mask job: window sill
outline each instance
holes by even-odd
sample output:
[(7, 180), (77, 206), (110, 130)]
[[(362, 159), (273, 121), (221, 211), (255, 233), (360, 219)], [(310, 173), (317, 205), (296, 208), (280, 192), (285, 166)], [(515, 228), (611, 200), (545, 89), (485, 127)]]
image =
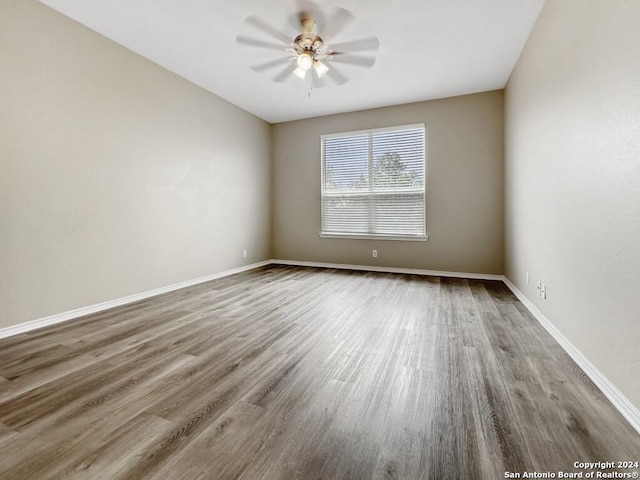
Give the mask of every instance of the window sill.
[(406, 241), (428, 241), (428, 235), (421, 236), (419, 235), (412, 236), (404, 235), (362, 234), (355, 234), (351, 233), (347, 234), (337, 233), (326, 233), (322, 232), (318, 235), (322, 238), (356, 239), (375, 240), (383, 240)]

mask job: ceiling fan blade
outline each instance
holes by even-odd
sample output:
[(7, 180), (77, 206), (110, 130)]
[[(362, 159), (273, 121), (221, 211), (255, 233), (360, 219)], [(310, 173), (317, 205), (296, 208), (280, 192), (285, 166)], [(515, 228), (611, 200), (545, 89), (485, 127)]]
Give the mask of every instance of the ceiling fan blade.
[(262, 72), (284, 64), (289, 64), (293, 62), (293, 59), (285, 57), (274, 60), (251, 66), (251, 69), (256, 72)]
[(356, 55), (342, 54), (338, 54), (331, 57), (331, 63), (341, 63), (347, 65), (351, 65), (361, 67), (372, 67), (375, 63), (375, 58)]
[(288, 45), (281, 45), (249, 37), (242, 35), (236, 36), (236, 42), (239, 44), (261, 48), (283, 52), (287, 49)]
[(323, 27), (318, 33), (323, 37), (325, 41), (331, 39), (343, 30), (354, 18), (353, 14), (344, 8), (337, 7), (334, 14), (324, 23)]
[(291, 74), (292, 76), (292, 69), (291, 65), (288, 65), (270, 80), (281, 83), (285, 81)]
[(327, 81), (326, 80), (326, 76), (329, 72), (322, 77), (321, 78), (314, 72), (311, 77), (311, 80), (312, 88), (315, 89), (321, 88), (328, 85)]
[(379, 42), (376, 36), (361, 39), (347, 42), (337, 43), (330, 46), (334, 54), (346, 53), (364, 51), (377, 50), (379, 46)]
[(325, 76), (330, 78), (339, 85), (341, 85), (347, 82), (348, 82), (348, 78), (341, 73), (340, 73), (339, 69), (337, 69), (332, 65), (329, 70)]
[(287, 45), (290, 44), (292, 39), (289, 36), (273, 27), (258, 17), (256, 16), (250, 16), (245, 19), (245, 23), (250, 25), (277, 40)]

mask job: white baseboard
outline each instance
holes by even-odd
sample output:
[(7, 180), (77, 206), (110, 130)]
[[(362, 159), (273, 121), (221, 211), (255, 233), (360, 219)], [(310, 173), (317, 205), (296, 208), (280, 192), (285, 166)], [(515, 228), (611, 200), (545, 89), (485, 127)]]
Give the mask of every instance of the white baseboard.
[(1, 329), (0, 330), (0, 339), (24, 333), (71, 320), (91, 314), (138, 301), (187, 287), (235, 274), (270, 264), (272, 262), (268, 260), (233, 269), (190, 280), (144, 292), (92, 305), (50, 316)]
[(640, 411), (595, 367), (580, 350), (567, 339), (555, 326), (508, 278), (504, 277), (503, 281), (507, 286), (525, 306), (538, 321), (551, 335), (602, 392), (640, 435)]
[(343, 269), (363, 271), (368, 271), (386, 273), (395, 273), (447, 277), (486, 280), (493, 280), (502, 281), (504, 277), (502, 275), (469, 273), (426, 270), (377, 266), (369, 266), (312, 262), (274, 259), (271, 263), (275, 264), (295, 266), (303, 266), (324, 268)]
[(636, 431), (640, 432), (640, 411), (587, 359), (585, 355), (562, 334), (509, 279), (502, 275), (452, 272), (373, 266), (323, 263), (273, 259), (252, 264), (140, 293), (54, 315), (5, 328), (0, 329), (0, 339), (20, 334), (64, 322), (109, 309), (202, 283), (271, 264), (369, 271), (388, 273), (397, 273), (473, 279), (503, 281), (539, 322), (552, 336), (620, 412)]
[(21, 334), (81, 317), (138, 301), (173, 291), (267, 265), (274, 264), (345, 269), (391, 273), (399, 273), (490, 280), (503, 280), (501, 275), (478, 274), (457, 272), (449, 272), (385, 267), (307, 262), (280, 260), (269, 260), (260, 262), (171, 285), (148, 291), (84, 307), (0, 329), (0, 339)]
[(370, 266), (335, 264), (282, 260), (271, 260), (276, 264), (359, 270), (369, 271), (412, 274), (487, 280), (496, 280), (503, 281), (508, 287), (539, 322), (602, 392), (638, 433), (640, 433), (640, 411), (591, 363), (583, 353), (564, 336), (550, 320), (546, 318), (524, 294), (518, 290), (510, 280), (502, 275), (464, 273), (460, 272), (449, 272)]

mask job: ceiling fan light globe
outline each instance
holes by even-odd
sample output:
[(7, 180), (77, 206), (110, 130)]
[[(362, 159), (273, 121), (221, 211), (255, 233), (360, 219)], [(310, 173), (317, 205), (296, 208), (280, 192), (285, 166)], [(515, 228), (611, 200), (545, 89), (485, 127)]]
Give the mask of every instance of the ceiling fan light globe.
[(301, 79), (304, 80), (306, 77), (307, 70), (305, 69), (303, 69), (298, 66), (292, 73)]
[(322, 78), (329, 70), (329, 67), (324, 63), (320, 61), (316, 60), (313, 64), (316, 73), (318, 77), (318, 78)]
[(298, 56), (296, 61), (297, 65), (297, 67), (305, 71), (310, 69), (313, 65), (314, 62), (311, 54), (310, 53), (305, 51), (299, 55)]

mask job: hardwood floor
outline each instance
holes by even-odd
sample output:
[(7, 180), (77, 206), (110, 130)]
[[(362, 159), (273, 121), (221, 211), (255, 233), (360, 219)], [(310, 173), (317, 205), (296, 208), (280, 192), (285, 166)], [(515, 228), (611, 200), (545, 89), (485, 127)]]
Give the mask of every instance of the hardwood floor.
[(280, 478), (323, 479), (482, 479), (505, 478), (505, 472), (572, 472), (576, 461), (640, 461), (640, 437), (501, 282), (495, 282), (296, 267), (270, 266), (207, 283), (23, 335), (0, 340), (0, 479), (276, 479)]

